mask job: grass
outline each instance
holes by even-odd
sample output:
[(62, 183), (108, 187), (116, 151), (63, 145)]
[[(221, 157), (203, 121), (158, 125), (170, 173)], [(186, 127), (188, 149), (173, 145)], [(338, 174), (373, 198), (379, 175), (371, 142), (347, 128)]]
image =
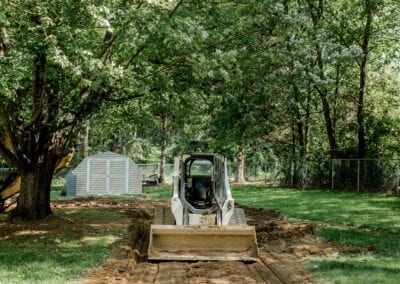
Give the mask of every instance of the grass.
[(170, 186), (166, 185), (168, 186), (149, 187), (143, 187), (143, 193), (144, 193), (154, 200), (168, 200), (171, 198), (172, 190), (172, 186)]
[(356, 193), (339, 191), (325, 190), (304, 190), (276, 189), (263, 187), (249, 186), (242, 187), (238, 186), (233, 188), (233, 196), (236, 202), (249, 206), (276, 209), (288, 216), (296, 218), (312, 220), (333, 225), (338, 224), (348, 226), (353, 226), (364, 227), (373, 230), (382, 230), (398, 234), (400, 234), (400, 202), (398, 197), (381, 194)]
[(308, 262), (306, 268), (311, 271), (318, 278), (328, 279), (335, 283), (382, 283), (395, 284), (399, 283), (399, 275), (400, 265), (398, 256), (392, 257), (388, 256), (384, 256), (369, 253), (365, 254), (344, 256), (338, 256), (334, 258), (314, 260)]
[(61, 195), (61, 190), (56, 190), (52, 189), (50, 193), (50, 199), (53, 200), (65, 200), (74, 199), (77, 197), (75, 196), (61, 196), (60, 193)]
[[(399, 197), (382, 194), (353, 193), (349, 192), (324, 190), (297, 190), (250, 186), (233, 186), (232, 193), (236, 203), (259, 208), (276, 209), (288, 217), (312, 221), (319, 225), (317, 233), (319, 237), (344, 245), (363, 247), (370, 251), (377, 251), (350, 255), (331, 255), (320, 258), (310, 258), (305, 266), (315, 277), (338, 283), (400, 283), (400, 201)], [(0, 240), (0, 283), (65, 283), (83, 273), (87, 268), (92, 267), (108, 256), (108, 244), (113, 237), (112, 232), (102, 233), (94, 230), (87, 239), (67, 234), (59, 237), (46, 236), (42, 237), (32, 236), (21, 241)], [(71, 211), (60, 211), (56, 213), (66, 218), (92, 219), (99, 222), (115, 222), (119, 217), (116, 213), (90, 209), (78, 209)], [(171, 186), (161, 186), (157, 187), (144, 187), (143, 192), (150, 198), (156, 200), (168, 200), (171, 196)], [(59, 191), (54, 190), (51, 198), (59, 198)], [(121, 196), (116, 198), (137, 198)]]
[[(335, 283), (400, 283), (400, 202), (399, 197), (382, 194), (357, 193), (340, 191), (324, 190), (299, 190), (272, 188), (256, 186), (234, 186), (231, 190), (236, 203), (258, 208), (265, 208), (278, 210), (288, 217), (293, 218), (313, 221), (319, 225), (317, 233), (319, 237), (347, 246), (355, 246), (365, 248), (365, 251), (372, 250), (377, 251), (377, 253), (368, 252), (349, 255), (331, 255), (326, 257), (309, 259), (305, 267), (313, 273), (315, 277), (329, 280)], [(171, 187), (150, 187), (143, 189), (152, 199), (170, 199)]]
[(107, 236), (98, 236), (90, 240), (72, 240), (66, 237), (64, 238), (54, 239), (42, 237), (31, 239), (16, 243), (9, 241), (0, 243), (0, 283), (63, 283), (70, 279), (78, 276), (86, 269), (93, 266), (97, 263), (106, 258), (108, 254)]
[(317, 232), (319, 237), (344, 245), (362, 247), (377, 253), (365, 253), (350, 255), (341, 255), (310, 259), (306, 266), (315, 276), (333, 281), (335, 283), (400, 283), (400, 202), (399, 197), (381, 194), (356, 193), (339, 191), (319, 190), (301, 190), (281, 189), (251, 186), (234, 186), (232, 195), (237, 203), (254, 207), (276, 209), (291, 218), (296, 218), (310, 220), (320, 225)]
[(363, 247), (378, 252), (376, 253), (366, 253), (350, 255), (339, 255), (334, 258), (320, 258), (312, 259), (308, 262), (306, 267), (318, 277), (328, 278), (338, 283), (400, 283), (400, 243), (399, 239), (400, 235), (380, 230), (374, 231), (367, 229), (359, 229), (330, 227), (329, 225), (318, 230), (319, 236), (328, 240), (334, 241), (343, 245)]
[[(29, 230), (12, 224), (8, 228), (3, 226), (5, 231), (1, 232), (2, 227), (0, 225), (0, 283), (65, 283), (80, 276), (89, 268), (93, 267), (108, 257), (111, 243), (115, 243), (122, 232), (109, 226), (105, 232), (100, 226), (98, 230), (96, 224), (113, 224), (121, 220), (121, 214), (114, 212), (101, 210), (81, 209), (80, 210), (56, 211), (56, 216), (73, 220), (85, 220), (89, 225), (83, 224), (78, 228), (72, 227), (70, 231), (66, 230), (56, 231), (49, 227), (37, 229), (42, 232), (34, 232), (35, 227)], [(45, 221), (41, 226), (47, 226)]]

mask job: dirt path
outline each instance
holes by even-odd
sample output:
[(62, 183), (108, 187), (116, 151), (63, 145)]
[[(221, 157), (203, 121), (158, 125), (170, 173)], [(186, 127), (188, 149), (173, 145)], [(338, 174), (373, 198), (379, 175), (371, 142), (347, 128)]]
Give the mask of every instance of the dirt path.
[[(306, 222), (290, 222), (276, 211), (250, 208), (243, 207), (249, 224), (256, 226), (257, 238), (260, 254), (260, 261), (255, 263), (231, 262), (167, 262), (153, 263), (147, 262), (147, 252), (150, 228), (156, 206), (167, 206), (167, 202), (158, 202), (147, 200), (118, 200), (110, 198), (84, 198), (72, 200), (53, 201), (52, 205), (55, 215), (44, 222), (22, 222), (6, 226), (6, 221), (0, 229), (0, 240), (7, 240), (11, 236), (23, 238), (27, 233), (31, 234), (44, 232), (54, 236), (61, 236), (69, 234), (79, 238), (84, 238), (96, 231), (108, 231), (118, 235), (117, 241), (110, 245), (111, 257), (100, 265), (86, 272), (83, 276), (71, 283), (199, 283), (315, 283), (316, 281), (304, 268), (305, 259), (309, 256), (317, 256), (337, 253), (356, 252), (356, 249), (342, 247), (316, 239), (314, 225)], [(121, 213), (120, 217), (105, 218), (102, 214), (88, 214), (83, 218), (78, 214), (68, 214), (68, 211), (78, 210), (92, 209), (116, 212)]]
[[(314, 283), (315, 279), (304, 268), (304, 261), (307, 256), (316, 256), (330, 254), (338, 252), (344, 253), (354, 251), (354, 249), (339, 247), (333, 244), (319, 240), (315, 236), (315, 226), (309, 223), (296, 223), (290, 222), (277, 212), (269, 210), (244, 208), (249, 224), (256, 226), (258, 244), (260, 251), (261, 261), (254, 263), (230, 262), (169, 262), (151, 263), (146, 261), (146, 253), (148, 244), (149, 230), (155, 206), (166, 206), (167, 202), (153, 202), (148, 200), (134, 201), (119, 201), (103, 199), (91, 201), (90, 207), (107, 208), (107, 210), (118, 210), (128, 216), (129, 224), (124, 220), (128, 234), (112, 252), (113, 257), (89, 272), (74, 283), (217, 283)], [(77, 205), (73, 201), (55, 203), (56, 208), (66, 208)]]

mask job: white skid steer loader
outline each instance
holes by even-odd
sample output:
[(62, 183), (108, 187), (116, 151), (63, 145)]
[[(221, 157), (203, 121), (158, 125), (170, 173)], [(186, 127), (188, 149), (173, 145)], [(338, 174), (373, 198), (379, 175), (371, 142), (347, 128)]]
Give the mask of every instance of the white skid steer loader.
[(225, 158), (218, 154), (208, 154), (194, 153), (175, 158), (174, 165), (173, 195), (171, 199), (171, 208), (156, 208), (154, 223), (151, 227), (148, 255), (149, 261), (182, 260), (180, 261), (235, 260), (249, 262), (258, 260), (258, 250), (255, 230), (254, 226), (248, 226), (242, 209), (234, 207), (234, 201), (232, 197), (228, 180), (227, 168)]

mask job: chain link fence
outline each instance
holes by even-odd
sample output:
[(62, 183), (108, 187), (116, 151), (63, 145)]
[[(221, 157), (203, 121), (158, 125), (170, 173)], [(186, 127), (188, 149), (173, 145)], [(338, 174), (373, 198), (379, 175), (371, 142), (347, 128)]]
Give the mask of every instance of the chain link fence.
[(331, 188), (336, 188), (353, 190), (374, 192), (391, 191), (399, 194), (399, 188), (400, 160), (394, 159), (393, 160), (387, 159), (332, 159), (331, 182)]
[[(273, 186), (281, 186), (297, 188), (324, 188), (341, 189), (357, 191), (382, 192), (390, 191), (400, 194), (400, 159), (395, 159), (322, 159), (318, 161), (292, 160), (285, 161), (285, 160), (258, 164), (254, 163), (246, 163), (244, 169), (244, 176), (247, 182), (257, 182)], [(138, 164), (142, 174), (143, 179), (147, 178), (153, 175), (159, 176), (160, 172), (160, 164), (156, 163), (150, 164)], [(173, 179), (173, 164), (165, 164), (165, 183), (172, 184)], [(231, 183), (235, 180), (236, 163), (228, 162), (228, 173)], [(64, 178), (66, 174), (72, 170), (71, 166), (57, 173), (56, 177), (60, 177)], [(0, 178), (4, 175), (8, 168), (0, 168)]]
[[(329, 160), (325, 162), (317, 161), (286, 161), (282, 160), (268, 163), (262, 163), (258, 164), (252, 163), (246, 163), (244, 167), (244, 176), (246, 181), (262, 183), (273, 186), (280, 186), (302, 188), (312, 187), (325, 188), (329, 188), (331, 185), (331, 164)], [(159, 177), (160, 173), (160, 164), (156, 163), (151, 164), (137, 164), (141, 170), (143, 179), (156, 175)], [(165, 182), (172, 185), (173, 177), (173, 164), (165, 164)], [(228, 162), (228, 171), (229, 179), (232, 183), (235, 181), (236, 163), (232, 162)]]
[[(247, 182), (262, 182), (268, 185), (298, 188), (322, 188), (341, 189), (357, 191), (380, 192), (393, 192), (400, 193), (400, 160), (396, 159), (323, 159), (319, 160), (296, 160), (280, 161), (256, 164), (252, 163), (246, 163), (244, 169), (244, 176)], [(235, 180), (236, 163), (229, 163), (228, 168), (229, 176), (231, 181)]]
[[(154, 176), (160, 177), (160, 168), (161, 168), (159, 163), (153, 163), (149, 164), (137, 164), (137, 165), (141, 171), (142, 177), (143, 180), (148, 178)], [(165, 182), (168, 184), (172, 184), (173, 180), (173, 164), (165, 164)]]
[[(330, 186), (330, 165), (329, 161), (316, 161), (294, 160), (282, 160), (273, 162), (256, 164), (252, 163), (246, 163), (244, 169), (244, 176), (246, 181), (251, 182), (262, 182), (269, 185), (276, 186), (296, 187), (300, 188), (313, 187), (317, 187), (321, 188)], [(228, 166), (229, 177), (231, 181), (235, 180), (236, 163), (229, 163)]]

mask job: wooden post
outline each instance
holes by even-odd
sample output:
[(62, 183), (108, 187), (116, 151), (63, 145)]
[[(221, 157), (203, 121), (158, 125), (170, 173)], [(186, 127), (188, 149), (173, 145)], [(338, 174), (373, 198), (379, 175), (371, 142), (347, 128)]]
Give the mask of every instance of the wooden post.
[(398, 162), (396, 172), (396, 181), (397, 179), (396, 188), (397, 195), (399, 195), (399, 188), (400, 184), (399, 186), (400, 170), (400, 160), (398, 160)]

